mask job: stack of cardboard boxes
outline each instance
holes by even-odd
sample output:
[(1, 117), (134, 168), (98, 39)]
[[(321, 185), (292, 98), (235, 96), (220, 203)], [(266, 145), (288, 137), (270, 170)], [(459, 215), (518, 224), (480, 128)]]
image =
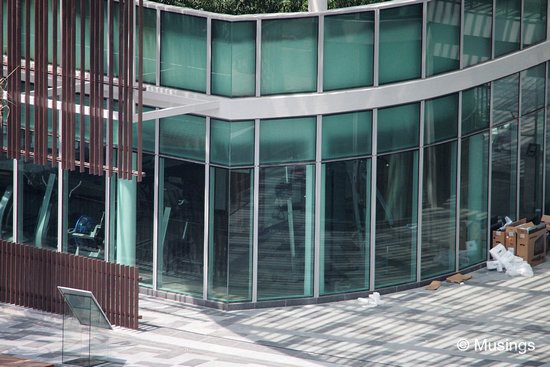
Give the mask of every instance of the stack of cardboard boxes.
[(515, 255), (520, 257), (532, 265), (537, 265), (545, 261), (546, 251), (546, 237), (547, 231), (550, 231), (550, 215), (544, 215), (539, 226), (531, 222), (526, 223), (526, 218), (506, 225), (502, 230), (493, 231), (492, 247), (494, 247), (499, 243), (503, 244), (508, 249), (512, 248)]

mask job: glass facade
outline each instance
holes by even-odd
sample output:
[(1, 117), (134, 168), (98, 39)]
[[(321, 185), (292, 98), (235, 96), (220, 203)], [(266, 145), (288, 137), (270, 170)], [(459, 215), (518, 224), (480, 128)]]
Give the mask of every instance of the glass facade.
[[(547, 2), (538, 0), (434, 0), (424, 3), (378, 3), (379, 23), (372, 6), (321, 13), (227, 17), (199, 11), (183, 14), (170, 7), (147, 3), (144, 28), (144, 81), (161, 87), (148, 86), (146, 111), (159, 111), (158, 118), (143, 122), (143, 182), (65, 171), (20, 160), (0, 159), (0, 238), (139, 267), (142, 286), (239, 307), (239, 303), (319, 297), (409, 285), (484, 264), (490, 244), (490, 229), (506, 216), (531, 220), (550, 211), (550, 155), (549, 150), (548, 105), (549, 78), (546, 54), (528, 46), (546, 41)], [(537, 59), (523, 58), (524, 71), (503, 62), (524, 54)], [(184, 107), (190, 113), (166, 117), (169, 107)], [(496, 79), (475, 81), (480, 68)], [(493, 57), (502, 70), (485, 63)], [(202, 102), (215, 102), (205, 109)]]

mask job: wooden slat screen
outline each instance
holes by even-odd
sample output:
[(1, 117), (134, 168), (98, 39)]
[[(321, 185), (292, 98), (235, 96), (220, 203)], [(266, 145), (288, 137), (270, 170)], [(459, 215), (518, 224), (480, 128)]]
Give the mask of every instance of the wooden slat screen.
[(64, 312), (63, 300), (56, 286), (61, 286), (91, 291), (94, 295), (103, 309), (111, 324), (134, 329), (138, 329), (138, 287), (139, 275), (138, 268), (109, 263), (105, 261), (42, 249), (27, 245), (22, 245), (0, 240), (0, 302), (13, 304), (59, 314)]

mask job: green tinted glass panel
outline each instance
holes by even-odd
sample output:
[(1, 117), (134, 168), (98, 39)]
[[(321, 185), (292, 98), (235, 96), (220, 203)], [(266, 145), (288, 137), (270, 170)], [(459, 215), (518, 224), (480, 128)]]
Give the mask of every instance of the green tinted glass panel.
[(541, 64), (521, 72), (521, 87), (522, 93), (521, 114), (525, 115), (539, 109), (544, 107), (545, 91), (545, 70), (546, 64)]
[[(142, 121), (142, 148), (144, 152), (155, 153), (155, 119), (152, 120), (146, 120)], [(138, 134), (136, 122), (133, 126), (133, 146), (134, 150), (137, 149)], [(143, 112), (148, 112), (153, 111), (156, 109), (147, 106), (143, 106)], [(137, 107), (136, 112), (137, 114)]]
[(331, 90), (372, 85), (373, 81), (374, 12), (363, 12), (361, 13), (327, 16), (324, 21), (324, 90)]
[(411, 79), (419, 78), (421, 74), (422, 29), (422, 5), (413, 5), (381, 10), (380, 15), (379, 84), (382, 84)]
[(13, 159), (7, 159), (5, 154), (1, 152), (0, 157), (0, 222), (2, 225), (0, 228), (0, 239), (9, 241), (13, 241), (13, 217), (9, 208), (13, 206), (14, 195), (13, 182)]
[(314, 238), (313, 230), (314, 218), (315, 165), (295, 165), (293, 166), (261, 168), (259, 176), (258, 261), (257, 290), (258, 300), (298, 297), (307, 297), (313, 295), (313, 260)]
[(307, 117), (305, 118), (298, 118), (267, 120), (262, 120), (260, 124), (260, 163), (277, 163), (288, 162), (311, 161), (315, 159), (316, 127), (316, 117)]
[(371, 152), (371, 133), (372, 111), (363, 111), (343, 114), (323, 116), (322, 132), (323, 136), (322, 141), (322, 155), (323, 159), (328, 159), (369, 155)]
[(494, 47), (495, 57), (516, 51), (520, 49), (520, 38), (521, 16), (521, 0), (496, 0), (495, 27)]
[(426, 101), (425, 104), (425, 122), (424, 126), (425, 132), (425, 144), (428, 144), (447, 139), (457, 137), (458, 115), (458, 94), (454, 94)]
[[(156, 53), (157, 48), (156, 41), (157, 40), (156, 33), (156, 10), (147, 8), (143, 8), (143, 18), (144, 22), (143, 27), (143, 81), (147, 83), (154, 84), (156, 83), (156, 64), (157, 60)], [(136, 65), (138, 65), (136, 60)]]
[(316, 91), (317, 83), (317, 16), (308, 18), (271, 20), (262, 21), (261, 83), (261, 95), (283, 93), (308, 92)]
[(379, 288), (394, 285), (416, 281), (416, 260), (418, 197), (418, 151), (409, 151), (390, 155), (379, 156), (377, 162), (376, 220), (375, 271), (375, 287)]
[(205, 92), (206, 88), (206, 19), (204, 18), (163, 11), (161, 14), (161, 85), (164, 86), (192, 90), (201, 92)]
[(459, 246), (459, 268), (465, 268), (483, 262), (487, 260), (487, 206), (488, 184), (488, 133), (481, 133), (462, 140), (461, 152), (460, 203), (460, 223)]
[[(30, 18), (29, 25), (29, 29), (27, 30), (27, 22), (26, 1), (20, 1), (21, 23), (21, 56), (25, 58), (27, 45), (29, 48), (30, 59), (34, 60), (35, 52), (35, 29), (35, 0), (30, 0), (30, 12), (28, 15)], [(29, 34), (29, 45), (26, 44), (26, 34), (28, 30)]]
[[(48, 47), (48, 62), (52, 63), (53, 61), (53, 9), (52, 0), (48, 0)], [(58, 3), (57, 8), (57, 62), (60, 63), (61, 51), (61, 18), (60, 13), (61, 7)], [(6, 12), (7, 10), (4, 4), (4, 17), (6, 17)], [(6, 32), (6, 21), (4, 21), (4, 32)], [(4, 33), (4, 38), (6, 37), (6, 33)], [(4, 49), (7, 45), (4, 43)], [(6, 42), (5, 38), (4, 42)], [(6, 4), (6, 2), (3, 3)]]
[(517, 119), (519, 112), (519, 74), (513, 74), (513, 75), (497, 80), (493, 82), (493, 125)]
[(523, 42), (525, 46), (528, 46), (546, 40), (547, 9), (548, 5), (547, 0), (524, 0), (523, 34)]
[(464, 91), (462, 95), (462, 133), (463, 135), (474, 131), (480, 129), (488, 127), (489, 123), (490, 105), (490, 84), (486, 84), (481, 86)]
[(521, 136), (520, 145), (520, 169), (519, 173), (520, 179), (519, 218), (526, 218), (529, 220), (534, 220), (535, 216), (541, 214), (542, 194), (543, 151), (544, 131), (544, 110), (542, 109), (522, 117), (520, 121)]
[(221, 300), (230, 302), (251, 300), (252, 284), (253, 202), (253, 169), (230, 170), (214, 167), (210, 168), (210, 210), (209, 247), (208, 298)]
[(459, 55), (460, 43), (460, 12), (461, 0), (431, 0), (428, 4), (427, 43), (427, 53), (426, 64), (428, 76), (458, 69), (460, 65)]
[(243, 165), (250, 165), (254, 163), (254, 121), (237, 121), (233, 122), (211, 119), (211, 129), (211, 162), (230, 166)]
[(546, 157), (545, 164), (546, 164), (545, 169), (546, 182), (545, 189), (545, 194), (544, 213), (550, 213), (550, 183), (550, 168), (550, 149), (547, 148), (550, 147), (550, 128), (548, 128), (550, 121), (550, 114), (547, 114), (547, 121), (546, 138), (545, 136), (546, 142), (546, 149), (545, 153)]
[(255, 84), (256, 22), (229, 22), (212, 20), (212, 93), (214, 94), (232, 97), (245, 96), (253, 96), (255, 93)]
[(454, 271), (456, 254), (455, 250), (456, 216), (456, 184), (457, 164), (456, 155), (457, 143), (454, 141), (449, 143), (432, 146), (424, 150), (424, 166), (422, 212), (422, 239), (421, 274), (424, 279)]
[(463, 50), (464, 66), (474, 65), (487, 60), (491, 59), (491, 46), (492, 18), (493, 0), (469, 0), (464, 2), (464, 34), (463, 38), (464, 46)]
[(419, 142), (419, 129), (420, 107), (420, 103), (414, 103), (395, 107), (380, 109), (378, 112), (378, 153), (387, 152), (417, 146)]
[(348, 160), (323, 164), (322, 168), (321, 220), (320, 249), (320, 294), (326, 294), (369, 289), (370, 199), (370, 160)]
[(194, 159), (200, 161), (204, 161), (205, 157), (205, 138), (206, 130), (204, 117), (188, 115), (182, 115), (182, 116), (160, 119), (160, 153), (178, 157)]
[(491, 192), (491, 223), (493, 224), (500, 220), (504, 221), (505, 216), (516, 219), (517, 174), (517, 120), (513, 120), (492, 129), (491, 135), (492, 143), (492, 163), (491, 167), (492, 171)]

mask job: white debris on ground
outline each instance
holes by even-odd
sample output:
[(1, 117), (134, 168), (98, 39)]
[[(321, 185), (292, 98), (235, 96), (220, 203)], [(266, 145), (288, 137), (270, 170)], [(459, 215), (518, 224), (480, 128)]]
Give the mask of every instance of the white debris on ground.
[(365, 306), (375, 307), (384, 303), (381, 299), (380, 296), (379, 292), (374, 292), (367, 297), (369, 298), (358, 298), (358, 301), (364, 305)]
[(520, 257), (514, 255), (513, 252), (507, 250), (502, 244), (499, 244), (490, 250), (491, 255), (495, 261), (487, 261), (487, 270), (496, 269), (500, 272), (505, 269), (508, 276), (521, 276), (530, 277), (534, 276), (532, 267)]

